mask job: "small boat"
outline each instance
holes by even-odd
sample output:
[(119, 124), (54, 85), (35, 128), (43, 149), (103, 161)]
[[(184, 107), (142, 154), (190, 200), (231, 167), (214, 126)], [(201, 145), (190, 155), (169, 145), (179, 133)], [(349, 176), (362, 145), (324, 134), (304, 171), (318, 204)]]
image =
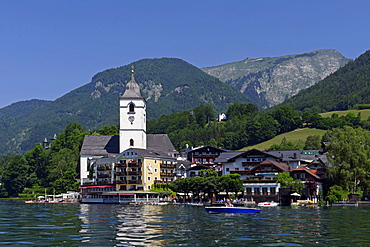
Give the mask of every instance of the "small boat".
[(251, 214), (260, 213), (261, 210), (257, 208), (238, 207), (230, 207), (224, 206), (214, 207), (210, 206), (212, 207), (205, 207), (205, 210), (209, 213), (242, 213)]
[(169, 202), (151, 202), (150, 205), (161, 205), (161, 206), (165, 205), (169, 205)]
[(184, 203), (185, 206), (203, 206), (203, 203)]
[(260, 207), (274, 207), (279, 206), (279, 203), (272, 201), (270, 202), (261, 202), (257, 204), (259, 208)]

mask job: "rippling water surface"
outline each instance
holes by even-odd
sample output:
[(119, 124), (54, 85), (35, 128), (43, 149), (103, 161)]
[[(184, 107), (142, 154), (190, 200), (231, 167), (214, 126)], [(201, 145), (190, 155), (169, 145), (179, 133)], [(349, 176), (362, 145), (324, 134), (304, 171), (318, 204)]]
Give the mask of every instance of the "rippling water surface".
[(179, 206), (168, 205), (164, 206), (145, 205), (141, 206), (113, 205), (105, 204), (33, 204), (0, 202), (0, 245), (28, 246), (370, 246), (370, 208), (318, 208), (320, 209), (282, 207), (263, 209), (260, 214), (252, 215), (234, 214), (207, 214), (203, 207)]

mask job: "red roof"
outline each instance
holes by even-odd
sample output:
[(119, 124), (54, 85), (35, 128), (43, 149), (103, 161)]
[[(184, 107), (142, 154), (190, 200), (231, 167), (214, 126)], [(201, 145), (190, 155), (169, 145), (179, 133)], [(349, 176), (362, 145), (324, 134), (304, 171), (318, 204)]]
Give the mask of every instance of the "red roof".
[(303, 171), (309, 173), (309, 174), (317, 179), (320, 179), (320, 177), (316, 175), (317, 170), (313, 169), (309, 169), (305, 167), (299, 167), (295, 169), (294, 168), (293, 172), (296, 171)]

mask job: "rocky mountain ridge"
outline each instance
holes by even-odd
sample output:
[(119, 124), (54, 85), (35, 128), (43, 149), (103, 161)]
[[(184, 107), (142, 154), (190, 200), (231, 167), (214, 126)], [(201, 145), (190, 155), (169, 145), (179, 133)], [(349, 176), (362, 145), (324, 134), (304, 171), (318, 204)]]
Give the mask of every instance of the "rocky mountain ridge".
[(260, 107), (267, 108), (276, 105), (295, 95), (302, 89), (310, 87), (342, 67), (350, 61), (337, 51), (332, 49), (323, 49), (301, 54), (276, 57), (254, 58), (248, 58), (242, 61), (211, 67), (201, 69), (207, 73), (234, 87), (257, 103)]

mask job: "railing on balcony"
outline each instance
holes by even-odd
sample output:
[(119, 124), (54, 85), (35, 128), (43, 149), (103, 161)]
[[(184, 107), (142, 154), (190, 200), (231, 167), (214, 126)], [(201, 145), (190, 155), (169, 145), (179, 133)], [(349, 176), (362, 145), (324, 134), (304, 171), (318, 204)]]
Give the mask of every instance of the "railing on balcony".
[(119, 184), (127, 184), (127, 180), (116, 180), (116, 182), (114, 183)]
[(155, 180), (154, 183), (164, 183), (168, 184), (172, 182), (173, 181), (167, 180)]
[(115, 167), (127, 167), (127, 164), (125, 163), (117, 163), (116, 162)]
[(98, 166), (97, 169), (99, 171), (111, 170), (111, 168), (110, 167), (102, 166)]
[(111, 176), (111, 174), (97, 174), (97, 178), (110, 178)]
[(142, 166), (142, 162), (130, 161), (132, 162), (124, 163), (117, 163), (116, 162), (115, 167), (119, 168), (126, 167), (124, 168), (129, 167), (140, 167)]
[(111, 180), (110, 179), (107, 179), (103, 180), (98, 180), (97, 183), (99, 185), (109, 184), (113, 184)]
[(204, 158), (202, 157), (207, 158), (215, 158), (219, 156), (218, 154), (193, 154), (192, 157), (195, 158)]
[(141, 167), (142, 166), (142, 162), (129, 162), (128, 165), (128, 167)]
[(128, 182), (128, 184), (142, 184), (142, 180), (127, 180)]
[(161, 163), (160, 166), (162, 168), (172, 168), (172, 169), (176, 168), (176, 164), (167, 164)]
[(269, 179), (253, 178), (246, 178), (248, 179), (244, 179), (243, 183), (276, 183), (276, 179), (271, 179), (273, 180)]
[(242, 165), (245, 166), (255, 166), (261, 163), (263, 161), (242, 161)]
[(142, 171), (127, 171), (127, 173), (126, 171), (127, 175), (142, 175)]
[(160, 176), (165, 177), (175, 177), (176, 175), (176, 173), (172, 172), (160, 172)]
[(115, 176), (126, 176), (127, 174), (127, 172), (115, 172)]

